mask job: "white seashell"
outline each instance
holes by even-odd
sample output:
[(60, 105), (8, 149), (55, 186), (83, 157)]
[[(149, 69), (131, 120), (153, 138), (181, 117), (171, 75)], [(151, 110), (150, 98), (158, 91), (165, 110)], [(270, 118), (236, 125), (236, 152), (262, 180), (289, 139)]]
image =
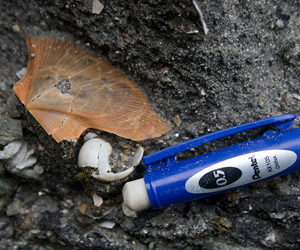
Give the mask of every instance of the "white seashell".
[(0, 153), (0, 159), (5, 160), (7, 169), (10, 172), (21, 176), (27, 178), (37, 178), (41, 174), (42, 174), (44, 170), (42, 166), (36, 164), (37, 158), (33, 156), (35, 149), (29, 147), (27, 142), (23, 139), (19, 139), (11, 142), (7, 145), (4, 148)]
[(109, 173), (109, 172), (101, 174), (92, 174), (91, 176), (99, 180), (104, 181), (114, 181), (122, 179), (126, 177), (132, 172), (133, 172), (134, 168), (135, 167), (130, 167), (130, 168), (124, 171), (117, 173)]
[(93, 138), (96, 138), (97, 136), (98, 135), (92, 132), (88, 132), (84, 137), (84, 140), (85, 142)]
[(109, 157), (112, 151), (110, 144), (98, 138), (94, 138), (84, 143), (79, 153), (78, 160), (79, 167), (89, 167), (98, 168), (99, 172), (99, 174), (106, 173), (111, 169), (108, 162)]
[(99, 172), (98, 174), (92, 174), (91, 176), (99, 180), (104, 181), (113, 181), (125, 178), (127, 176), (134, 170), (134, 166), (122, 172), (116, 173), (110, 172), (111, 168), (109, 164), (109, 157), (112, 152), (112, 148), (109, 143), (105, 142), (105, 141), (98, 138), (94, 138), (84, 143), (79, 153), (78, 160), (79, 167), (90, 167), (97, 168)]
[(133, 166), (137, 166), (140, 162), (143, 156), (144, 150), (140, 145), (137, 150), (136, 150), (134, 155), (133, 158), (132, 162)]

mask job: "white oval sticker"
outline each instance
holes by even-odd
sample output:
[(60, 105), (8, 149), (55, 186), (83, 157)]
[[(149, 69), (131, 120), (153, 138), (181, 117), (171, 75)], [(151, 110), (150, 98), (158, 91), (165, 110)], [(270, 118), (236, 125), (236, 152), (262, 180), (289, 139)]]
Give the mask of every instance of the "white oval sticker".
[(297, 155), (293, 151), (285, 150), (266, 150), (264, 151), (254, 152), (232, 158), (213, 165), (197, 173), (188, 179), (185, 185), (185, 189), (190, 193), (196, 193), (194, 194), (215, 192), (241, 186), (246, 184), (250, 184), (256, 181), (263, 180), (273, 175), (280, 173), (295, 163), (297, 159)]

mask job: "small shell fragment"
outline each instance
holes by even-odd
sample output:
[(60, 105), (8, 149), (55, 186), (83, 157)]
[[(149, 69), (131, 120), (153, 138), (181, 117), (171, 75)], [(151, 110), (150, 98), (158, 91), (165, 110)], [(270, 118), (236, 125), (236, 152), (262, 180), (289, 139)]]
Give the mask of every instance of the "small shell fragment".
[(94, 14), (100, 14), (102, 11), (104, 7), (104, 6), (99, 0), (95, 0), (93, 1), (92, 12)]
[(93, 195), (93, 200), (94, 204), (96, 207), (100, 207), (103, 203), (103, 201), (102, 197), (98, 196), (95, 192)]
[(111, 221), (105, 221), (101, 222), (97, 225), (104, 228), (111, 229), (116, 225), (116, 223)]
[(96, 138), (97, 136), (98, 135), (92, 132), (90, 132), (88, 133), (84, 136), (84, 141), (87, 141), (93, 138)]
[(26, 75), (27, 71), (26, 67), (23, 67), (22, 69), (17, 72), (16, 71), (16, 76), (20, 79)]

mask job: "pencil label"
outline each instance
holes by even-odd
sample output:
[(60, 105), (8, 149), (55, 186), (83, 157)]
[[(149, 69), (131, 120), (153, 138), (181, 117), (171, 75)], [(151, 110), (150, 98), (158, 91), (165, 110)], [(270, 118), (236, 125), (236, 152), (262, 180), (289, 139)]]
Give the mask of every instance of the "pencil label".
[(233, 188), (249, 184), (269, 178), (285, 170), (294, 164), (297, 159), (297, 155), (293, 151), (285, 150), (267, 150), (263, 151), (255, 152), (239, 156), (220, 162), (201, 171), (189, 178), (185, 185), (185, 189), (190, 193), (206, 193), (222, 191)]

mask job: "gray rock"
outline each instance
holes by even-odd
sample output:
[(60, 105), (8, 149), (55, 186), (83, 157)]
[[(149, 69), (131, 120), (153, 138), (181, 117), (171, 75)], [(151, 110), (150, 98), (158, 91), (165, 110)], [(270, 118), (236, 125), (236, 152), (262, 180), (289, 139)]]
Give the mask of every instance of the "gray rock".
[(0, 144), (2, 145), (6, 145), (7, 143), (16, 139), (22, 138), (23, 134), (22, 135), (22, 130), (21, 121), (19, 120), (8, 118), (4, 119), (0, 119)]
[(1, 178), (0, 179), (0, 196), (6, 195), (12, 188), (10, 185), (5, 179)]
[(2, 81), (4, 82), (0, 81), (0, 112), (3, 116), (4, 114), (6, 118), (18, 118), (20, 115), (20, 113), (18, 109), (17, 110), (18, 100), (12, 89), (7, 86), (4, 84), (5, 80)]
[(0, 176), (3, 176), (5, 173), (5, 168), (3, 164), (3, 163), (0, 162)]
[(13, 236), (13, 224), (12, 226), (11, 222), (8, 217), (6, 217), (2, 216), (1, 218), (0, 216), (0, 236), (2, 239), (9, 238)]

